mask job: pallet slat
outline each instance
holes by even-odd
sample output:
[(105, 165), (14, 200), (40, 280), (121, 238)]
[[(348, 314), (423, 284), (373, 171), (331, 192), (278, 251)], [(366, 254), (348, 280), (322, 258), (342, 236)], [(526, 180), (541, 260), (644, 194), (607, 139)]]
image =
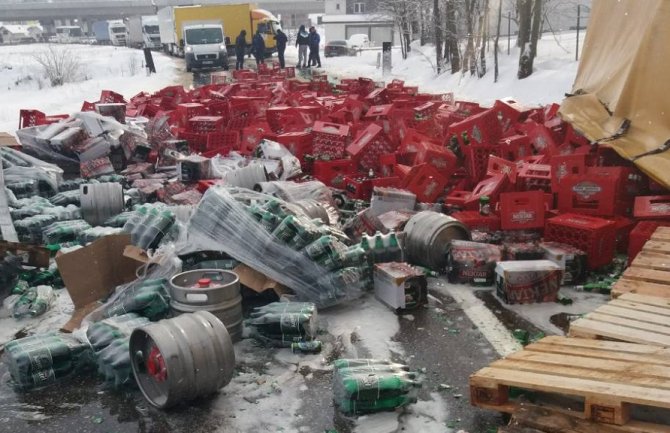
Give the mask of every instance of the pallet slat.
[(616, 324), (591, 320), (585, 317), (572, 322), (570, 326), (569, 336), (573, 337), (592, 338), (608, 338), (635, 343), (655, 345), (665, 347), (670, 347), (670, 336), (666, 335), (660, 335), (653, 332), (649, 332), (624, 326), (620, 326)]
[[(670, 425), (645, 423), (630, 419), (634, 407), (655, 408), (659, 410), (670, 409), (670, 348), (619, 342), (560, 337), (546, 337), (521, 351), (495, 362), (470, 376), (471, 402), (476, 406), (514, 413), (520, 403), (509, 399), (508, 388), (513, 387), (543, 393), (535, 397), (541, 399), (543, 395), (561, 395), (584, 399), (584, 411), (570, 411), (573, 416), (615, 426), (613, 432), (650, 432), (657, 433), (670, 431)], [(618, 326), (595, 321), (596, 326), (615, 328)], [(579, 319), (576, 323), (590, 319)], [(555, 430), (563, 432), (571, 430)]]

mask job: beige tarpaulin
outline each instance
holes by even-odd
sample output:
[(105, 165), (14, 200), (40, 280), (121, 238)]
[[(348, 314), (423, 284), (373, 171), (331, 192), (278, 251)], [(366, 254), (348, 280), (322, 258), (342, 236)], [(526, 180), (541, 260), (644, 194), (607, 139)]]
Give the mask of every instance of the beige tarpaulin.
[(670, 188), (670, 150), (644, 156), (639, 155), (663, 148), (664, 143), (670, 139), (670, 0), (594, 0), (588, 29), (577, 74), (572, 93), (586, 93), (563, 100), (560, 112), (564, 119), (570, 122), (589, 139), (594, 141), (615, 135), (626, 118), (630, 121), (630, 126), (622, 136), (608, 143), (623, 157), (634, 161), (638, 167), (658, 182)]

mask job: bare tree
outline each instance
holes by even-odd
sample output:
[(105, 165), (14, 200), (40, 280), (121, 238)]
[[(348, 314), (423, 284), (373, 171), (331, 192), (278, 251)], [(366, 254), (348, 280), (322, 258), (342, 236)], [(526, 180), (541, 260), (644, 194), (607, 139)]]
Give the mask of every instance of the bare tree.
[(65, 47), (58, 47), (50, 44), (45, 49), (35, 52), (32, 56), (35, 61), (42, 67), (44, 74), (49, 81), (52, 87), (60, 86), (67, 82), (75, 81), (79, 76), (81, 69), (81, 64), (79, 58), (69, 49)]
[(458, 36), (456, 14), (457, 5), (455, 0), (447, 0), (445, 3), (446, 26), (445, 41), (445, 53), (444, 58), (450, 62), (451, 68), (451, 73), (454, 74), (460, 70), (461, 66), (461, 61), (458, 43)]
[(442, 70), (442, 53), (441, 49), (442, 45), (442, 27), (440, 17), (439, 4), (439, 0), (434, 0), (433, 7), (434, 25), (435, 39), (436, 57), (436, 61), (437, 73), (440, 74)]
[(479, 76), (480, 78), (485, 75), (486, 71), (486, 63), (485, 50), (486, 42), (488, 39), (488, 22), (489, 4), (489, 0), (484, 0), (484, 5), (483, 10), (480, 16), (480, 32), (481, 36), (480, 41), (480, 61)]
[(503, 0), (499, 0), (497, 21), (496, 36), (494, 46), (494, 82), (497, 82), (499, 74), (498, 62), (499, 40), (500, 36), (502, 15)]
[(412, 37), (412, 22), (415, 21), (420, 8), (420, 2), (413, 0), (381, 0), (377, 5), (379, 12), (385, 14), (393, 19), (401, 38), (401, 51), (403, 59), (406, 59), (408, 54), (411, 50), (410, 44)]
[(542, 0), (519, 0), (522, 2), (527, 2), (527, 5), (524, 4), (524, 8), (529, 15), (520, 19), (519, 40), (521, 40), (521, 24), (524, 28), (524, 37), (522, 45), (520, 45), (520, 55), (518, 72), (517, 74), (519, 79), (525, 78), (531, 75), (533, 70), (533, 65), (537, 52), (537, 42), (539, 38), (540, 25), (542, 18)]

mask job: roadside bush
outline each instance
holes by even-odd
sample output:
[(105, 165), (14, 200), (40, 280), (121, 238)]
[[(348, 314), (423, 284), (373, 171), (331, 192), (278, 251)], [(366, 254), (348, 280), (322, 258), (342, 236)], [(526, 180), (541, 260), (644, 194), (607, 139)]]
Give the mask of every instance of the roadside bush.
[(48, 45), (46, 48), (33, 54), (33, 59), (40, 64), (46, 77), (50, 83), (52, 87), (60, 86), (68, 82), (77, 81), (82, 67), (80, 60), (71, 50), (65, 47), (60, 47), (53, 45)]

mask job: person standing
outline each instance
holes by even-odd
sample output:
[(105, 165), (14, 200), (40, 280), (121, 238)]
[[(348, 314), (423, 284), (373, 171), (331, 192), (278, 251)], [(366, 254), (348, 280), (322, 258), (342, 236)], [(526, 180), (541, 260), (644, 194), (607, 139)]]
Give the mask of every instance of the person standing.
[(235, 47), (236, 59), (236, 69), (239, 70), (244, 68), (244, 56), (246, 52), (246, 30), (242, 30), (236, 39)]
[(308, 66), (316, 66), (321, 68), (321, 64), (319, 52), (320, 40), (320, 36), (313, 25), (309, 30), (309, 59)]
[(308, 41), (309, 35), (307, 31), (305, 30), (305, 26), (301, 24), (298, 34), (296, 42), (296, 47), (298, 47), (299, 60), (297, 67), (299, 68), (303, 68), (307, 67), (308, 60), (307, 55), (309, 43)]
[(285, 63), (284, 54), (286, 46), (288, 39), (285, 33), (280, 29), (278, 29), (276, 35), (273, 37), (276, 41), (277, 50), (279, 63), (280, 63), (280, 68), (285, 68)]
[(255, 58), (258, 67), (264, 60), (265, 49), (265, 45), (263, 37), (259, 29), (258, 28), (252, 40), (252, 53)]

